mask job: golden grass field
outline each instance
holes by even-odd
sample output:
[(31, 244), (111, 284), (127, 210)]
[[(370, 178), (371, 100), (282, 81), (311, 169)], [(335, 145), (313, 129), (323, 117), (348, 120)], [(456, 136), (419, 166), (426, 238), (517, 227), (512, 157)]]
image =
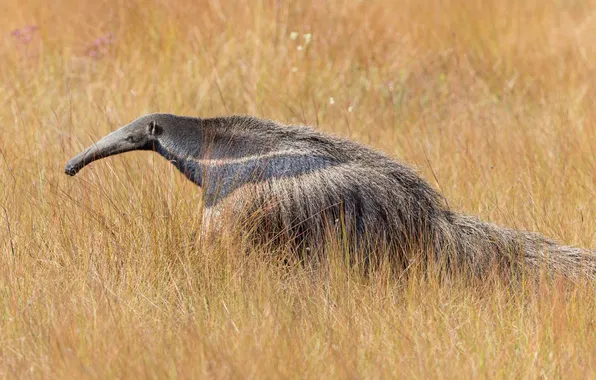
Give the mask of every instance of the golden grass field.
[(596, 247), (596, 0), (570, 0), (318, 1), (287, 2), (268, 0), (219, 1), (7, 0), (0, 5), (0, 100), (0, 378), (596, 378), (596, 286), (584, 283), (571, 286), (556, 281), (512, 286), (496, 282), (439, 281), (419, 273), (402, 279), (380, 272), (364, 278), (331, 257), (321, 268), (281, 267), (257, 252), (243, 255), (230, 249), (200, 249), (193, 240), (200, 225), (201, 192), (164, 159), (148, 152), (131, 153), (95, 163), (72, 179), (62, 173), (65, 162), (95, 139), (147, 112), (167, 112), (205, 117), (243, 112), (288, 123), (302, 123), (370, 145), (411, 164), (447, 197), (450, 208), (515, 228), (535, 230), (570, 245)]

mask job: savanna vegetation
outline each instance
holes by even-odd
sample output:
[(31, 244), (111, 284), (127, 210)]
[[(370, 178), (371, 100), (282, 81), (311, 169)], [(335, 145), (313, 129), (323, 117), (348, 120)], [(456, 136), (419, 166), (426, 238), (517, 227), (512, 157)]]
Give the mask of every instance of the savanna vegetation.
[(62, 174), (66, 160), (102, 135), (148, 112), (168, 112), (206, 117), (236, 113), (305, 124), (368, 144), (412, 165), (446, 197), (452, 209), (504, 225), (537, 231), (570, 245), (596, 247), (596, 87), (596, 1), (515, 0), (284, 1), (264, 0), (221, 1), (5, 0), (0, 6), (0, 323), (0, 376), (10, 378), (475, 378), (596, 378), (596, 289), (593, 283), (550, 280), (510, 284), (500, 279), (473, 281), (459, 277), (446, 280), (415, 270), (403, 277), (381, 270), (365, 276), (332, 255), (318, 267), (281, 265), (270, 253), (238, 251), (223, 245), (206, 249), (196, 244), (201, 205), (200, 191), (165, 160), (152, 153), (138, 152), (102, 160), (72, 179)]

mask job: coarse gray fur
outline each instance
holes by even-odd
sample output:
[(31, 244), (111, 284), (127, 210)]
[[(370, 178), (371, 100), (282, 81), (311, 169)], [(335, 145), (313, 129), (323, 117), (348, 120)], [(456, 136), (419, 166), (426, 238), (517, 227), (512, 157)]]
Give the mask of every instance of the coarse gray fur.
[(311, 251), (324, 246), (327, 238), (333, 234), (343, 236), (350, 246), (368, 258), (374, 253), (388, 255), (404, 266), (434, 258), (452, 267), (464, 267), (481, 276), (495, 265), (510, 271), (523, 267), (533, 269), (544, 267), (555, 272), (574, 277), (581, 272), (590, 279), (596, 272), (596, 260), (592, 251), (561, 245), (536, 233), (515, 230), (480, 221), (474, 217), (454, 213), (445, 206), (441, 196), (411, 168), (376, 151), (351, 141), (321, 133), (305, 126), (289, 126), (249, 116), (230, 116), (206, 119), (165, 114), (150, 114), (139, 118), (106, 136), (67, 162), (65, 172), (72, 176), (85, 166), (98, 159), (133, 150), (153, 150), (163, 156), (203, 190), (205, 207), (203, 226), (212, 231), (219, 231), (233, 219), (236, 223), (231, 229), (240, 228), (250, 232), (259, 243), (273, 242)]

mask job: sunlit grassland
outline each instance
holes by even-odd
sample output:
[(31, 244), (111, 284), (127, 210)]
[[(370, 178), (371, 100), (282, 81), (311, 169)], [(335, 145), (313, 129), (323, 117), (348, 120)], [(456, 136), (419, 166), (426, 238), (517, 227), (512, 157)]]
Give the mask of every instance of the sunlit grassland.
[(443, 193), (452, 209), (516, 228), (538, 231), (567, 244), (596, 247), (596, 144), (596, 1), (376, 1), (115, 1), (5, 1), (0, 7), (0, 304), (0, 377), (105, 377), (328, 378), (596, 377), (595, 289), (593, 284), (471, 284), (461, 278), (443, 282), (419, 272), (400, 279), (381, 271), (365, 279), (332, 257), (319, 268), (278, 266), (268, 255), (244, 254), (228, 248), (204, 250), (196, 244), (201, 204), (199, 190), (162, 158), (147, 152), (131, 153), (97, 162), (72, 179), (62, 174), (65, 161), (100, 136), (147, 112), (167, 112), (205, 117), (235, 113), (251, 114), (288, 123), (302, 123), (368, 144), (410, 164)]

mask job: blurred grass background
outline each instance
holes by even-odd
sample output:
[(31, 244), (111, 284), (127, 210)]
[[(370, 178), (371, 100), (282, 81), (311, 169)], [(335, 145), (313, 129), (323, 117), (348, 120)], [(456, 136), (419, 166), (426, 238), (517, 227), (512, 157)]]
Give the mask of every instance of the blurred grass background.
[(595, 303), (593, 286), (487, 287), (432, 281), (421, 274), (403, 281), (381, 274), (365, 280), (333, 261), (322, 271), (277, 267), (257, 255), (244, 256), (230, 250), (203, 250), (193, 243), (200, 222), (200, 191), (157, 154), (138, 152), (93, 164), (74, 179), (62, 174), (65, 161), (100, 136), (148, 112), (167, 112), (205, 117), (235, 113), (251, 114), (288, 123), (303, 123), (368, 144), (413, 165), (445, 195), (453, 209), (517, 228), (538, 231), (568, 244), (596, 247), (595, 198), (596, 76), (596, 2), (567, 0), (321, 1), (120, 1), (26, 0), (1, 3), (0, 52), (0, 377), (119, 377), (312, 378), (595, 377), (596, 371)]

